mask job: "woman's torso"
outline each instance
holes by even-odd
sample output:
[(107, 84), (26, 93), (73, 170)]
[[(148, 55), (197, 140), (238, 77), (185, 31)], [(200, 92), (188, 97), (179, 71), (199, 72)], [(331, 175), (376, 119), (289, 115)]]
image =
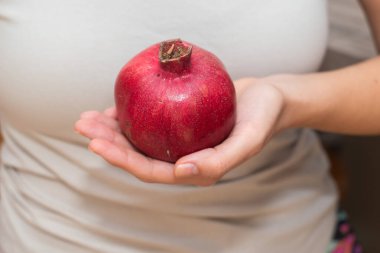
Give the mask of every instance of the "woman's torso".
[(312, 247), (315, 252), (321, 252), (315, 238), (327, 244), (333, 225), (333, 211), (336, 199), (334, 188), (328, 174), (328, 165), (315, 136), (308, 130), (290, 130), (279, 135), (258, 155), (227, 175), (214, 187), (173, 186), (142, 183), (130, 175), (107, 164), (86, 149), (86, 141), (73, 131), (73, 126), (82, 111), (93, 109), (101, 110), (113, 104), (113, 84), (119, 70), (132, 56), (149, 45), (166, 39), (179, 37), (205, 48), (219, 56), (234, 79), (250, 76), (260, 76), (282, 72), (300, 73), (314, 71), (319, 67), (326, 46), (327, 24), (325, 1), (278, 0), (268, 1), (250, 0), (226, 1), (103, 1), (9, 0), (0, 3), (0, 115), (5, 144), (2, 151), (2, 242), (5, 252), (137, 252), (260, 252), (304, 252), (299, 247)]

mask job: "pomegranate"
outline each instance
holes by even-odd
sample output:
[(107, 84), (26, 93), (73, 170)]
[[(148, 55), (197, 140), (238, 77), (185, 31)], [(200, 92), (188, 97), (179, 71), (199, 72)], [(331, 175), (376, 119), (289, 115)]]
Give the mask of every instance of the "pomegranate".
[(122, 68), (116, 80), (115, 87), (115, 100), (120, 128), (130, 142), (141, 152), (153, 158), (170, 162), (174, 162), (183, 156), (196, 151), (214, 146), (222, 142), (230, 133), (235, 123), (236, 113), (236, 105), (235, 90), (230, 77), (220, 60), (213, 54), (197, 46), (178, 39), (165, 41), (152, 45), (135, 56)]

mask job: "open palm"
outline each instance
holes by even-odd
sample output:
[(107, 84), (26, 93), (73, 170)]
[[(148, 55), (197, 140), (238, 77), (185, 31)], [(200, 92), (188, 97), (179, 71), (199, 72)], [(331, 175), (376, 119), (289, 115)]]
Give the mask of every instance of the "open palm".
[(212, 185), (218, 181), (223, 175), (261, 150), (265, 144), (276, 131), (277, 123), (282, 111), (284, 104), (282, 95), (274, 86), (259, 79), (248, 78), (236, 81), (235, 85), (237, 96), (237, 118), (235, 126), (231, 134), (224, 142), (217, 146), (192, 153), (181, 158), (174, 164), (150, 158), (139, 152), (132, 146), (121, 132), (118, 125), (116, 107), (108, 108), (103, 112), (91, 111), (83, 112), (75, 125), (76, 131), (90, 139), (89, 148), (113, 165), (129, 172), (144, 182), (174, 184), (190, 184), (202, 186)]

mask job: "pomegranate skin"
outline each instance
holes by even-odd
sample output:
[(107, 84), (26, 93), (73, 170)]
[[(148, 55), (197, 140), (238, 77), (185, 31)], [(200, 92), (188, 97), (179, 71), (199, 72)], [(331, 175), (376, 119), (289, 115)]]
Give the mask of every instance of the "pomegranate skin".
[(115, 100), (120, 128), (131, 143), (141, 152), (153, 158), (173, 163), (183, 156), (199, 150), (216, 146), (228, 137), (234, 126), (236, 118), (236, 97), (233, 83), (222, 63), (215, 55), (195, 45), (179, 40), (166, 41), (179, 43), (188, 49), (190, 53), (180, 58), (172, 59), (167, 63), (160, 59), (163, 42), (152, 45), (135, 56), (122, 68), (116, 80), (115, 87)]

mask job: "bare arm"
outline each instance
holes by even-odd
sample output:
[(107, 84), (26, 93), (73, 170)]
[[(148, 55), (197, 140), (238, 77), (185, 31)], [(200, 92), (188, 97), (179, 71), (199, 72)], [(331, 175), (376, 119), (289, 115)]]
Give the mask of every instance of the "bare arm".
[(380, 56), (376, 58), (338, 70), (322, 73), (308, 74), (303, 76), (275, 77), (269, 78), (269, 81), (274, 83), (284, 95), (285, 99), (285, 108), (278, 127), (280, 129), (291, 127), (309, 127), (325, 131), (336, 132), (350, 134), (380, 134)]
[[(317, 73), (294, 77), (288, 76), (269, 77), (268, 80), (273, 83), (278, 87), (285, 97), (286, 104), (284, 112), (279, 123), (278, 129), (292, 127), (309, 127), (327, 131), (351, 134), (380, 134), (380, 56), (348, 67), (333, 71), (322, 73)], [(380, 0), (360, 0), (372, 30), (374, 40), (378, 49), (380, 49)]]

